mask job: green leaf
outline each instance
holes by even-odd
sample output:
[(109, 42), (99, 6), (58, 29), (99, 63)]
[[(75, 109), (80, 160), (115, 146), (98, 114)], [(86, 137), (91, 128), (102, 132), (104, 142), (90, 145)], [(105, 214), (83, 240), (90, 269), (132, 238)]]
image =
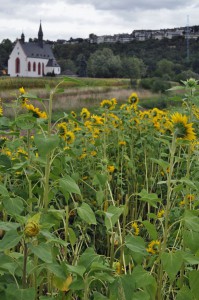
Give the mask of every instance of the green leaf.
[(182, 252), (183, 254), (183, 258), (185, 262), (191, 265), (199, 264), (199, 256), (194, 255), (190, 253)]
[(135, 289), (135, 278), (131, 275), (127, 274), (129, 275), (122, 275), (113, 282), (110, 287), (110, 294), (109, 299), (112, 300), (120, 300), (118, 299), (125, 300), (131, 300), (135, 299), (133, 297)]
[(53, 274), (60, 278), (65, 279), (66, 279), (66, 273), (65, 266), (63, 267), (64, 266), (57, 263), (52, 263), (54, 264), (48, 264), (46, 265), (48, 270)]
[(35, 135), (34, 138), (35, 143), (38, 149), (38, 151), (41, 156), (45, 156), (51, 152), (59, 145), (59, 141), (60, 141), (58, 136), (56, 135), (48, 137), (44, 135), (40, 134), (42, 135)]
[(15, 121), (17, 126), (21, 129), (25, 130), (32, 129), (34, 127), (35, 123), (35, 119), (32, 115), (28, 114), (23, 114), (19, 116), (18, 116), (16, 120)]
[(182, 265), (183, 261), (183, 256), (181, 252), (182, 251), (179, 251), (175, 252), (163, 253), (161, 259), (163, 266), (163, 268), (167, 273), (171, 282), (175, 279), (176, 275), (180, 269)]
[(17, 231), (15, 230), (11, 230), (7, 232), (6, 233), (3, 238), (0, 242), (0, 251), (2, 251), (13, 248), (14, 247), (19, 243), (22, 237), (22, 235), (19, 235)]
[(6, 187), (1, 183), (0, 184), (0, 195), (5, 196), (3, 197), (9, 196), (9, 193)]
[(153, 224), (146, 220), (147, 221), (144, 221), (142, 222), (145, 227), (147, 230), (152, 240), (157, 240), (158, 235), (155, 227), (154, 224)]
[[(150, 273), (145, 270), (144, 270), (142, 266), (139, 265), (135, 267), (132, 273), (133, 278), (135, 278), (136, 289), (137, 288), (143, 288), (146, 293), (145, 294), (145, 298), (147, 294), (151, 297), (148, 299), (155, 299), (156, 292), (157, 288), (157, 284), (155, 279)], [(134, 300), (134, 296), (132, 299)]]
[(186, 210), (184, 214), (183, 220), (184, 218), (185, 226), (190, 229), (191, 229), (196, 232), (199, 232), (199, 211), (187, 210)]
[(22, 289), (17, 289), (17, 287), (13, 284), (9, 284), (6, 290), (6, 299), (13, 300), (35, 300), (36, 293), (34, 288)]
[(0, 229), (5, 231), (16, 230), (20, 225), (19, 223), (9, 222), (0, 222)]
[(147, 253), (144, 240), (141, 237), (137, 236), (132, 236), (128, 235), (127, 237), (126, 235), (125, 243), (126, 247), (132, 251), (138, 253), (143, 254), (141, 255), (146, 255)]
[(66, 266), (68, 271), (72, 273), (74, 273), (80, 276), (81, 277), (83, 277), (84, 274), (86, 270), (87, 269), (83, 266), (76, 266), (68, 265)]
[(73, 246), (74, 246), (77, 240), (76, 234), (75, 233), (73, 229), (72, 228), (68, 228), (68, 232), (70, 244)]
[(31, 250), (33, 254), (34, 254), (43, 261), (50, 264), (51, 263), (53, 263), (52, 248), (52, 246), (50, 245), (48, 245), (44, 243), (42, 243), (38, 244), (40, 245), (34, 246), (31, 244), (28, 245), (30, 250)]
[(112, 272), (113, 270), (102, 263), (97, 262), (93, 262), (91, 265), (90, 270), (95, 271), (107, 271)]
[(145, 291), (141, 291), (137, 292), (133, 294), (133, 298), (131, 299), (136, 300), (150, 300), (151, 299), (149, 294)]
[(87, 270), (90, 269), (91, 264), (94, 262), (98, 262), (102, 260), (101, 256), (97, 255), (93, 248), (89, 247), (90, 248), (87, 248), (81, 256), (79, 260), (79, 264), (84, 266)]
[(102, 187), (103, 189), (108, 179), (108, 176), (106, 174), (102, 174), (98, 173), (96, 174), (95, 175), (93, 179), (93, 185), (98, 185)]
[(120, 216), (123, 212), (124, 208), (123, 207), (119, 207), (113, 206), (112, 205), (108, 207), (107, 212), (103, 213), (105, 214), (105, 225), (108, 231), (109, 230), (115, 225), (118, 220)]
[(68, 193), (74, 193), (80, 195), (81, 195), (81, 192), (78, 186), (74, 180), (73, 178), (72, 178), (68, 175), (67, 175), (63, 178), (59, 179), (59, 185), (61, 190), (63, 194)]
[(11, 162), (10, 158), (6, 155), (2, 154), (1, 156), (0, 154), (0, 166), (1, 170), (5, 170), (6, 171), (11, 168), (12, 165)]
[(194, 294), (195, 299), (199, 299), (199, 294), (198, 290), (199, 284), (199, 270), (194, 270), (190, 272), (189, 275), (189, 282), (190, 288), (192, 292), (193, 296)]
[(157, 159), (151, 158), (152, 161), (156, 163), (162, 168), (165, 173), (167, 172), (169, 165), (169, 163), (168, 162), (161, 159)]
[(158, 202), (162, 201), (158, 198), (157, 194), (153, 193), (148, 193), (145, 189), (141, 189), (143, 190), (139, 193), (137, 194), (140, 196), (139, 200), (149, 203), (151, 206), (156, 207), (157, 207), (157, 202)]
[(98, 205), (101, 205), (103, 203), (104, 197), (104, 192), (101, 190), (100, 190), (96, 192), (96, 198)]
[(190, 249), (193, 253), (196, 253), (199, 249), (199, 232), (196, 232), (192, 230), (184, 230), (183, 235), (184, 242), (186, 247)]
[(93, 211), (90, 206), (86, 203), (84, 203), (79, 207), (77, 208), (77, 212), (80, 218), (84, 221), (90, 225), (91, 224), (92, 224), (96, 225), (97, 223), (94, 212)]
[(183, 286), (182, 288), (177, 294), (176, 300), (193, 300), (193, 296), (190, 290), (187, 286)]
[(103, 295), (102, 294), (95, 291), (94, 293), (93, 291), (94, 299), (95, 300), (108, 300), (108, 298)]
[(3, 205), (6, 211), (9, 215), (19, 215), (23, 212), (24, 208), (24, 203), (22, 199), (23, 198), (17, 197), (15, 198), (4, 198), (2, 202), (3, 202)]

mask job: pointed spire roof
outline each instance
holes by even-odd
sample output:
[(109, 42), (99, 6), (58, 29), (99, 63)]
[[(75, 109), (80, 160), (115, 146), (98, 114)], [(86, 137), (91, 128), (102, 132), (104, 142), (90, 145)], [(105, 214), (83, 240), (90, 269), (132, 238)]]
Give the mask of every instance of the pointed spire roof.
[(43, 34), (41, 22), (40, 20), (40, 24), (38, 34), (38, 42), (40, 47), (43, 47)]

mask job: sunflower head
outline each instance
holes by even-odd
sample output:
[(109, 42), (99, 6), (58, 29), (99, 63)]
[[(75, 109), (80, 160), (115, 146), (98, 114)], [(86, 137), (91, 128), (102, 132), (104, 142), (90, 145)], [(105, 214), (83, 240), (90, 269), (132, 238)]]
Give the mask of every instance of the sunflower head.
[(148, 248), (146, 249), (148, 253), (155, 254), (159, 252), (160, 243), (161, 242), (157, 240), (153, 240), (153, 241), (149, 243)]
[(138, 225), (137, 222), (133, 222), (132, 224), (133, 234), (137, 236), (139, 235), (140, 230)]
[(193, 127), (192, 128), (193, 123), (188, 123), (188, 119), (186, 115), (183, 115), (177, 112), (178, 113), (173, 114), (171, 118), (171, 120), (173, 131), (177, 138), (183, 139), (186, 140), (195, 140), (196, 138), (196, 134)]
[(67, 131), (67, 126), (65, 122), (61, 122), (63, 123), (59, 123), (57, 126), (59, 131), (59, 136), (63, 138), (64, 139), (65, 139)]
[(67, 131), (65, 135), (65, 139), (67, 143), (68, 144), (72, 144), (74, 142), (75, 138), (75, 136), (73, 132), (71, 131)]
[(133, 93), (129, 96), (128, 101), (130, 104), (134, 104), (134, 105), (138, 103), (139, 101), (138, 95), (135, 93)]
[(83, 120), (89, 119), (90, 117), (90, 113), (87, 108), (82, 108), (80, 115), (81, 116)]

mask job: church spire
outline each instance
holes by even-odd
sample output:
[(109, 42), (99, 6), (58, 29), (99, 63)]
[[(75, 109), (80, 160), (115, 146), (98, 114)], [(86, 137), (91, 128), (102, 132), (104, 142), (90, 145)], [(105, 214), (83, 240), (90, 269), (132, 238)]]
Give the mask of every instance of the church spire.
[(43, 47), (43, 33), (41, 24), (41, 20), (40, 23), (40, 25), (38, 33), (38, 43), (40, 47)]

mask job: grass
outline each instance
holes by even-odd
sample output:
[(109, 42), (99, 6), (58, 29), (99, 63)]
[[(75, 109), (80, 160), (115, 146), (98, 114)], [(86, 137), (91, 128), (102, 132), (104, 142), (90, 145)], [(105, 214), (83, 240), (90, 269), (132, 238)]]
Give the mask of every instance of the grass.
[[(141, 105), (146, 106), (151, 104), (153, 107), (153, 100), (154, 102), (154, 107), (158, 100), (159, 95), (151, 93), (151, 91), (142, 89), (135, 89), (131, 87), (128, 79), (120, 79), (74, 78), (65, 77), (61, 87), (64, 89), (61, 93), (56, 94), (53, 104), (53, 112), (56, 112), (56, 115), (63, 115), (63, 111), (79, 110), (84, 107), (91, 109), (97, 107), (102, 100), (116, 98), (119, 104), (126, 101), (132, 92), (136, 92), (141, 100)], [(55, 86), (60, 80), (60, 78), (11, 78), (7, 77), (0, 79), (0, 97), (3, 103), (7, 104), (16, 98), (19, 88), (24, 87), (27, 93), (31, 94), (43, 99), (49, 99), (49, 89)], [(5, 107), (4, 112), (5, 115), (10, 116), (11, 110)], [(41, 108), (39, 101), (33, 101), (34, 104)]]

